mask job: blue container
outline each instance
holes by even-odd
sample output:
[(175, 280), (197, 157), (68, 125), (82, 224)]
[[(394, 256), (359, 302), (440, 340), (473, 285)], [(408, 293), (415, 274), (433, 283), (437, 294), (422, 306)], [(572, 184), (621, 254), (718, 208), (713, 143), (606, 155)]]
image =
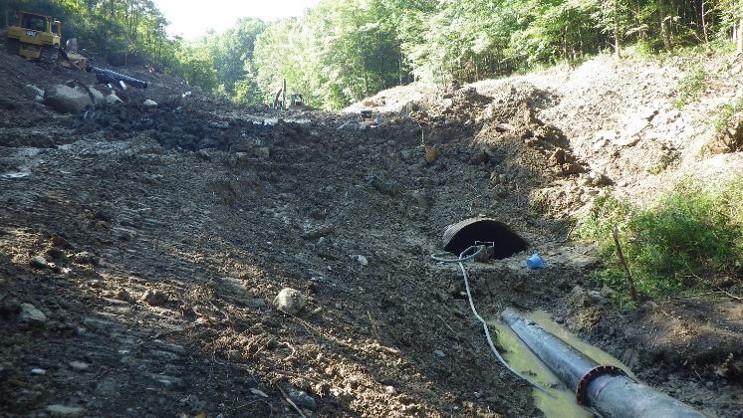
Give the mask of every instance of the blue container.
[(526, 264), (529, 269), (540, 269), (544, 267), (545, 263), (543, 259), (537, 254), (533, 254), (527, 259)]

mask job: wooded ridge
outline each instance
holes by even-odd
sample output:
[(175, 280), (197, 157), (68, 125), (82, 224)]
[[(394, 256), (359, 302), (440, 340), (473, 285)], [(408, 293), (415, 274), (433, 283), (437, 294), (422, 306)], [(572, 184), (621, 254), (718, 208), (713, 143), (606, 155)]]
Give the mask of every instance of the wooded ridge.
[(63, 21), (64, 38), (77, 37), (85, 50), (111, 65), (124, 65), (145, 60), (158, 63), (164, 71), (181, 76), (193, 84), (245, 104), (263, 104), (286, 80), (291, 90), (302, 94), (308, 104), (334, 110), (381, 90), (416, 80), (452, 85), (511, 74), (539, 66), (563, 62), (574, 63), (603, 51), (621, 57), (627, 46), (644, 54), (669, 53), (691, 46), (743, 52), (743, 3), (739, 0), (480, 0), (324, 0), (303, 16), (269, 23), (250, 18), (240, 19), (234, 27), (222, 33), (211, 33), (193, 43), (166, 35), (167, 21), (152, 0), (0, 0), (0, 12), (7, 22), (15, 9), (23, 9), (55, 15)]

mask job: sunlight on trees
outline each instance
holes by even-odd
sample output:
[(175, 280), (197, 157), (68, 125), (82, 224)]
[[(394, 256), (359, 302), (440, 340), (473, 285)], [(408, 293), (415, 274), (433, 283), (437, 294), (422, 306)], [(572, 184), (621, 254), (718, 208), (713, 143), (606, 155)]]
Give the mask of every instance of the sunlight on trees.
[(63, 38), (78, 37), (86, 52), (108, 65), (125, 65), (149, 62), (209, 91), (226, 96), (242, 104), (262, 104), (287, 81), (289, 91), (301, 93), (310, 106), (337, 109), (380, 90), (417, 80), (449, 85), (506, 75), (541, 65), (578, 62), (603, 51), (620, 57), (624, 49), (635, 44), (645, 53), (671, 52), (680, 47), (703, 45), (708, 49), (724, 46), (735, 47), (743, 54), (743, 2), (739, 0), (444, 0), (324, 0), (303, 16), (268, 23), (248, 18), (240, 20), (235, 27), (222, 33), (212, 33), (193, 43), (166, 37), (167, 21), (151, 0), (0, 0), (0, 15), (4, 18), (19, 8), (51, 14), (63, 19)]

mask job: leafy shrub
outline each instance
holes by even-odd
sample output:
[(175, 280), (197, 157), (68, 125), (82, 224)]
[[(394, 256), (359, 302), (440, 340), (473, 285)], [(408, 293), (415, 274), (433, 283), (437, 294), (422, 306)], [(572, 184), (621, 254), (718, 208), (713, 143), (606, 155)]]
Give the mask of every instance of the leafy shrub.
[(715, 277), (741, 274), (741, 259), (743, 255), (743, 175), (713, 191), (708, 190), (702, 185), (692, 181), (685, 181), (678, 185), (673, 192), (660, 198), (654, 206), (646, 209), (639, 209), (610, 195), (597, 200), (589, 214), (579, 221), (578, 237), (594, 240), (599, 243), (599, 255), (605, 262), (605, 267), (595, 273), (594, 279), (615, 288), (624, 288), (625, 276), (617, 258), (611, 232), (613, 224), (620, 228), (620, 243), (639, 293), (652, 297), (668, 295), (682, 291), (710, 287)]
[(678, 97), (674, 102), (674, 106), (679, 109), (692, 102), (697, 101), (707, 85), (707, 79), (709, 75), (703, 68), (698, 68), (688, 74), (679, 82), (678, 91)]
[(743, 112), (743, 97), (740, 97), (734, 101), (724, 105), (712, 122), (719, 141), (724, 145), (725, 152), (735, 152), (740, 151), (743, 147), (743, 119), (740, 117)]

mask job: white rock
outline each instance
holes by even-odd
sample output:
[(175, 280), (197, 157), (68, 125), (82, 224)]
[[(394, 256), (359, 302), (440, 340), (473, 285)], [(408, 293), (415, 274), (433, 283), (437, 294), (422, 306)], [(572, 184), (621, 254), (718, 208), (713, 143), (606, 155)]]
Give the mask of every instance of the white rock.
[(69, 362), (69, 366), (74, 370), (79, 371), (83, 371), (88, 369), (89, 368), (89, 364), (79, 361), (71, 361), (73, 362)]
[(83, 408), (77, 407), (69, 407), (62, 405), (54, 404), (56, 405), (50, 405), (45, 408), (46, 412), (47, 412), (53, 416), (62, 416), (69, 417), (78, 416), (82, 415), (85, 411)]
[(304, 309), (307, 301), (307, 297), (297, 290), (290, 288), (285, 288), (280, 291), (278, 295), (274, 298), (273, 303), (274, 308), (289, 315), (295, 315)]
[(250, 388), (249, 391), (255, 395), (261, 396), (266, 398), (270, 397), (264, 392), (255, 388)]
[(34, 368), (30, 370), (32, 375), (41, 376), (46, 375), (47, 371), (44, 369), (38, 368)]
[(368, 260), (365, 256), (361, 255), (351, 255), (350, 257), (360, 264), (360, 265), (365, 266), (369, 264)]
[(30, 262), (29, 262), (32, 267), (37, 268), (45, 268), (49, 267), (49, 265), (47, 261), (44, 257), (40, 256), (35, 256), (31, 258)]
[(143, 104), (144, 106), (149, 107), (154, 107), (158, 106), (158, 103), (150, 99), (148, 99), (143, 102)]

